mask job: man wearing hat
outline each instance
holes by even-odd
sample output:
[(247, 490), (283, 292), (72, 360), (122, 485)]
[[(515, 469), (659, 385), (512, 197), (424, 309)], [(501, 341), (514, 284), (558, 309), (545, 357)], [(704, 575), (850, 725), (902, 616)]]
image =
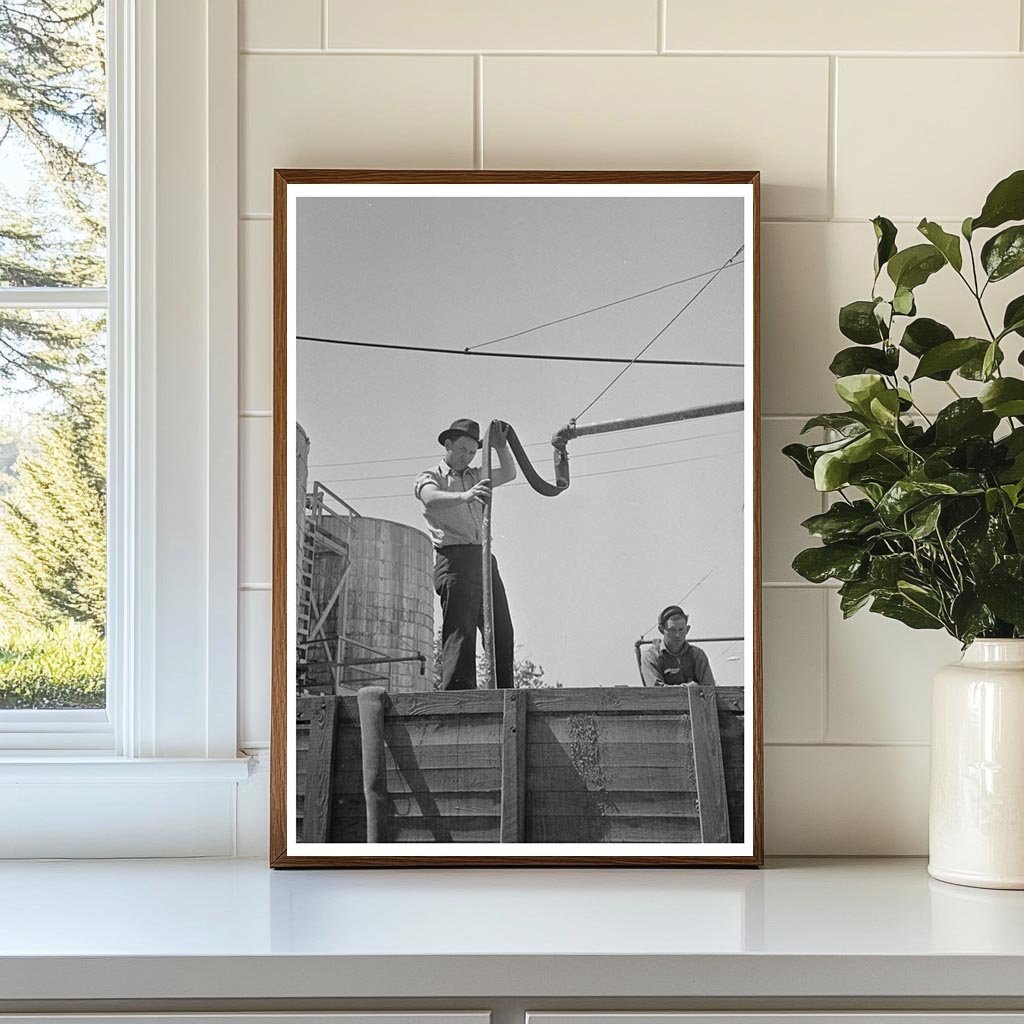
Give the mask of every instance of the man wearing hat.
[[(491, 432), (499, 463), (490, 480), (483, 477), (482, 469), (470, 465), (482, 445), (479, 424), (471, 419), (458, 419), (437, 437), (445, 452), (442, 462), (418, 475), (413, 493), (423, 503), (426, 522), (435, 548), (434, 586), (441, 600), (443, 614), (441, 688), (447, 690), (476, 689), (476, 632), (483, 627), (482, 529), (484, 507), (490, 499), (492, 488), (512, 481), (516, 475), (515, 463), (507, 443), (508, 424), (498, 420)], [(492, 555), (495, 674), (498, 688), (513, 688), (514, 634), (506, 596), (496, 562)]]
[(703, 685), (716, 685), (706, 654), (702, 650), (688, 643), (686, 639), (690, 629), (686, 613), (677, 605), (669, 605), (658, 616), (658, 626), (662, 639), (644, 648), (641, 658), (641, 673), (646, 686), (681, 685), (693, 682)]

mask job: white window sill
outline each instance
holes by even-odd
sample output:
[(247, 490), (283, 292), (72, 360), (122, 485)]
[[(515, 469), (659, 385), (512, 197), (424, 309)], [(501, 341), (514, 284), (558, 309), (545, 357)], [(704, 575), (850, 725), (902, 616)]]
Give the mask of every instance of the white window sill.
[(43, 754), (35, 752), (11, 753), (0, 756), (0, 783), (39, 782), (211, 782), (236, 782), (245, 780), (250, 774), (251, 757), (224, 758), (127, 758), (108, 755), (89, 755), (82, 752)]

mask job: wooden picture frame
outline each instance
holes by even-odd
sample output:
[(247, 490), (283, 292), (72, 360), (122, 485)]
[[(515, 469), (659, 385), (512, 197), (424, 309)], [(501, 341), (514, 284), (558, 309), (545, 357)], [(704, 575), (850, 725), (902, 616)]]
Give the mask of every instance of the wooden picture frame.
[[(274, 171), (273, 587), (270, 865), (276, 867), (762, 865), (763, 859), (759, 373), (759, 173), (751, 172), (404, 171), (291, 169)], [(538, 440), (546, 421), (556, 428), (555, 471), (537, 471), (550, 492), (572, 491), (566, 457), (627, 458), (572, 478), (609, 477), (577, 486), (577, 497), (550, 502), (521, 487), (479, 503), (456, 496), (429, 507), (444, 488), (464, 494), (481, 474), (505, 482), (521, 416)], [(483, 592), (503, 602), (487, 568), (493, 529), (519, 640), (527, 635), (527, 655), (514, 662), (510, 624), (468, 589), (469, 565), (480, 564)], [(473, 599), (486, 629), (485, 658), (474, 666), (453, 609)], [(478, 416), (483, 466), (461, 474), (450, 446), (477, 438), (463, 418)], [(717, 432), (667, 436), (658, 432), (671, 422), (714, 416)], [(599, 382), (597, 372), (614, 379), (590, 402), (605, 413), (570, 414)], [(577, 455), (585, 434), (634, 432)], [(439, 640), (431, 582), (447, 596)], [(435, 446), (437, 467), (400, 454)], [(668, 633), (653, 646), (638, 626)], [(515, 677), (516, 688), (489, 689), (486, 683)], [(675, 444), (701, 443), (682, 459)]]

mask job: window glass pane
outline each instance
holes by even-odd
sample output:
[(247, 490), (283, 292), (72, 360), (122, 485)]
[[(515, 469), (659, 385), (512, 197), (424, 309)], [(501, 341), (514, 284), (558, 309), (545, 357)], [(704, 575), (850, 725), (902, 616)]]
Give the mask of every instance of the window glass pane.
[(104, 43), (104, 4), (98, 0), (3, 0), (0, 4), (0, 287), (76, 287), (104, 285), (106, 278), (106, 81)]
[(97, 708), (105, 706), (106, 556), (106, 352), (105, 319), (103, 312), (0, 309), (0, 708)]

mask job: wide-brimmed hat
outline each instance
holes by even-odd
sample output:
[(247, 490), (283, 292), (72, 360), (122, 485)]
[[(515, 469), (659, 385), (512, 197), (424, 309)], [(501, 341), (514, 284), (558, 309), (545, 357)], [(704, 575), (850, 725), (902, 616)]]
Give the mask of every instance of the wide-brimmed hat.
[(450, 427), (439, 434), (438, 443), (444, 445), (447, 440), (453, 440), (461, 436), (468, 436), (477, 442), (478, 448), (482, 446), (479, 423), (470, 419), (456, 419)]

